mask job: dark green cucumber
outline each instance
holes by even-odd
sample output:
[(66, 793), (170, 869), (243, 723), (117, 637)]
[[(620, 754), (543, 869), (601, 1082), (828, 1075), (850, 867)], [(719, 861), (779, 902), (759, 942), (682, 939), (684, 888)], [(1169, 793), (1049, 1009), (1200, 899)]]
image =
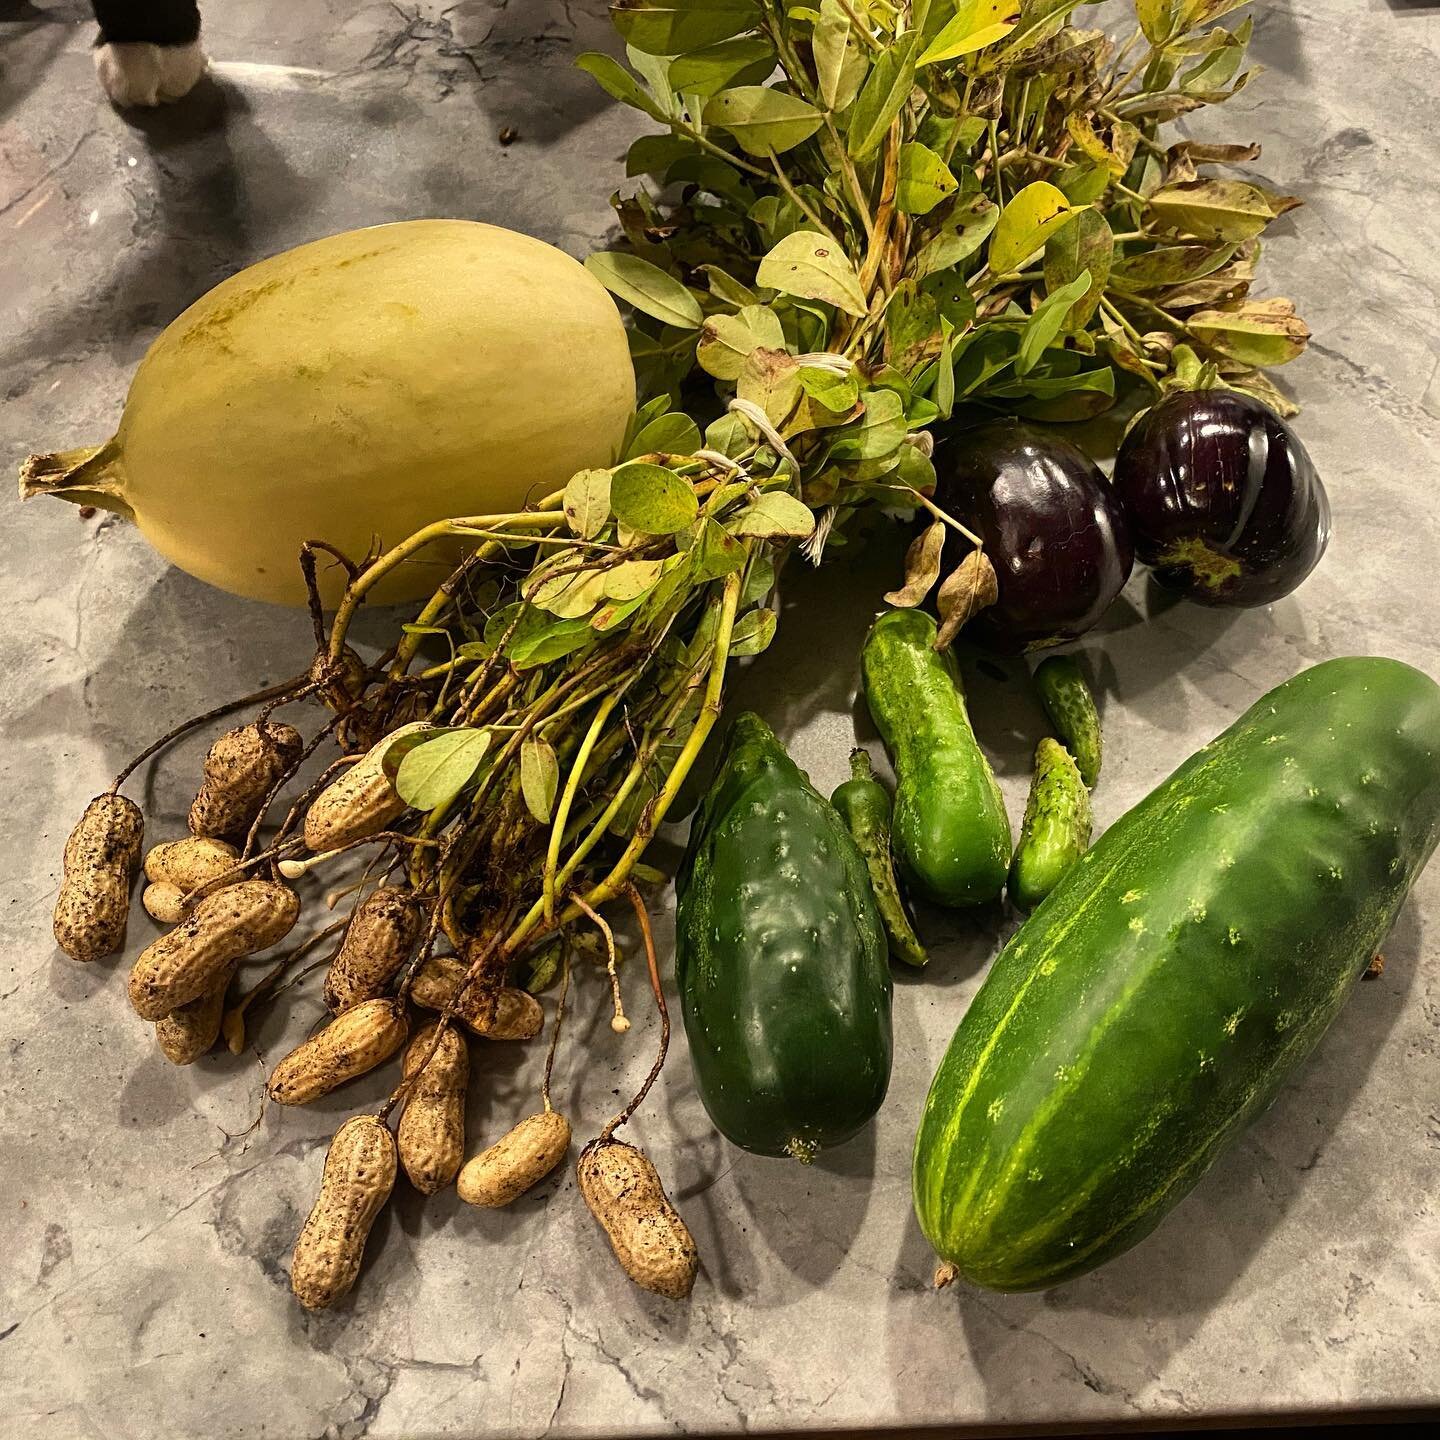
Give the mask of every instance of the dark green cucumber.
[(1107, 831), (1006, 946), (959, 1026), (929, 1092), (914, 1151), (914, 1198), (921, 1227), (939, 1254), (973, 1282), (998, 1290), (1042, 1289), (1094, 1268), (1147, 1235), (1274, 1095), (1340, 1010), (1440, 837), (1440, 686), (1398, 661), (1356, 657), (1318, 664), (1272, 691)]
[(1012, 860), (1007, 894), (1018, 909), (1029, 910), (1040, 904), (1085, 852), (1090, 840), (1092, 824), (1089, 794), (1075, 762), (1064, 745), (1048, 737), (1039, 742), (1035, 756), (1035, 766), (1020, 835)]
[(873, 624), (862, 650), (863, 683), (868, 707), (898, 774), (892, 841), (906, 879), (926, 898), (948, 906), (974, 905), (997, 899), (1005, 883), (1011, 854), (1011, 832), (999, 786), (971, 728), (953, 656), (935, 651), (936, 623), (927, 613), (899, 608), (882, 614)]
[(875, 901), (893, 957), (916, 967), (927, 965), (929, 957), (914, 930), (904, 905), (894, 871), (891, 850), (892, 803), (888, 792), (873, 773), (868, 753), (861, 747), (851, 753), (852, 777), (832, 792), (831, 801), (847, 826), (865, 860)]
[(886, 1093), (891, 1067), (891, 985), (885, 941), (861, 852), (835, 809), (814, 789), (761, 718), (745, 713), (734, 722), (713, 780), (693, 823), (690, 843), (677, 877), (676, 966), (684, 1021), (698, 1093), (719, 1131), (744, 1150), (806, 1159), (855, 1135), (876, 1113)]
[(1102, 740), (1098, 713), (1093, 697), (1078, 663), (1069, 655), (1048, 657), (1037, 666), (1033, 678), (1036, 689), (1058, 737), (1071, 754), (1086, 786), (1093, 789), (1100, 773), (1102, 758)]

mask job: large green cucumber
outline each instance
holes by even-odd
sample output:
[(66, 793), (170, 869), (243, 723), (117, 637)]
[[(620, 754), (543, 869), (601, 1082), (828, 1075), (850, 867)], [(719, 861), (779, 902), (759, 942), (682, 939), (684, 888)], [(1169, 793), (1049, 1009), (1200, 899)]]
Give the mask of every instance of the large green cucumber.
[(966, 1013), (931, 1085), (914, 1151), (913, 1192), (921, 1227), (939, 1254), (975, 1284), (1006, 1291), (1044, 1288), (1091, 1269), (1136, 1243), (1194, 1186), (1215, 1158), (1266, 1105), (1342, 1006), (1440, 837), (1440, 686), (1395, 660), (1351, 657), (1317, 665), (1275, 689), (1108, 830), (1014, 935)]
[(742, 713), (732, 727), (708, 793), (692, 825), (690, 844), (677, 877), (676, 970), (696, 1087), (717, 1129), (747, 1151), (806, 1159), (853, 1136), (874, 1116), (885, 1096), (891, 1068), (891, 985), (886, 944), (864, 859), (838, 811), (818, 793), (760, 717)]

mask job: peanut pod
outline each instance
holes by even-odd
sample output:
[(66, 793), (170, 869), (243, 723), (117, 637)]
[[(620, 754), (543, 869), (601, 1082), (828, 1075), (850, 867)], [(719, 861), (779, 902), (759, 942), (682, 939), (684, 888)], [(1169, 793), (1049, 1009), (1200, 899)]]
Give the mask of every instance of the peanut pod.
[(359, 760), (323, 789), (310, 805), (305, 817), (303, 834), (306, 845), (314, 852), (330, 850), (368, 837), (384, 829), (408, 808), (396, 791), (384, 767), (385, 757), (391, 746), (403, 736), (432, 728), (425, 722), (416, 722), (402, 727), (381, 739)]
[(368, 1001), (346, 1011), (284, 1057), (271, 1074), (267, 1087), (270, 1098), (284, 1105), (303, 1105), (324, 1095), (344, 1083), (370, 1071), (390, 1057), (404, 1044), (409, 1027), (401, 1001), (381, 999)]
[[(473, 983), (462, 997), (453, 1014), (473, 1031), (491, 1040), (531, 1039), (539, 1033), (543, 1024), (543, 1009), (539, 1001), (525, 991), (511, 987), (500, 988), (492, 1019), (485, 1016), (483, 998), (476, 995)], [(428, 1009), (443, 1010), (465, 977), (468, 968), (452, 956), (431, 956), (415, 976), (410, 995), (415, 1004)]]
[(176, 1065), (189, 1065), (208, 1052), (214, 1045), (219, 1035), (227, 989), (236, 967), (232, 963), (214, 989), (174, 1010), (156, 1023), (156, 1038), (165, 1057)]
[(459, 1197), (467, 1203), (486, 1208), (500, 1208), (508, 1205), (539, 1182), (559, 1164), (569, 1146), (572, 1131), (569, 1122), (557, 1111), (538, 1112), (522, 1120), (497, 1142), (467, 1162), (460, 1172), (457, 1185)]
[(395, 1140), (386, 1126), (374, 1116), (364, 1115), (347, 1120), (337, 1133), (326, 1157), (320, 1192), (296, 1243), (291, 1266), (291, 1287), (299, 1302), (311, 1311), (326, 1308), (345, 1296), (353, 1286), (359, 1270), (370, 1229), (393, 1189), (397, 1168)]
[(269, 792), (301, 754), (304, 747), (302, 736), (291, 725), (275, 722), (253, 722), (224, 733), (213, 743), (204, 761), (201, 786), (191, 806), (188, 819), (189, 828), (195, 836), (215, 838), (242, 838), (249, 831)]
[(152, 943), (137, 959), (129, 980), (129, 995), (133, 1007), (143, 1019), (156, 1021), (214, 988), (231, 963), (273, 945), (287, 934), (299, 916), (299, 898), (283, 884), (252, 879), (221, 890), (199, 902), (184, 923)]
[(407, 1080), (419, 1073), (398, 1126), (397, 1137), (400, 1160), (412, 1185), (424, 1195), (434, 1194), (454, 1179), (464, 1157), (464, 1126), (469, 1057), (464, 1037), (454, 1028), (447, 1025), (431, 1057), (438, 1026), (435, 1022), (424, 1026), (407, 1047), (403, 1071)]
[(670, 1203), (652, 1162), (636, 1147), (611, 1139), (596, 1139), (586, 1146), (576, 1166), (579, 1186), (589, 1209), (605, 1230), (619, 1263), (634, 1283), (650, 1291), (674, 1299), (686, 1298), (692, 1289), (698, 1265), (698, 1253), (689, 1229)]
[(188, 912), (185, 903), (186, 890), (167, 881), (149, 884), (142, 893), (142, 904), (149, 915), (161, 925), (176, 926), (184, 920)]
[(328, 970), (324, 987), (325, 1004), (336, 1013), (383, 994), (400, 968), (408, 960), (418, 938), (422, 922), (421, 910), (410, 892), (398, 887), (381, 887), (358, 906), (351, 917), (340, 948)]
[(187, 893), (218, 880), (235, 866), (240, 854), (234, 846), (221, 839), (193, 835), (182, 839), (163, 843), (153, 847), (145, 857), (144, 868), (148, 880), (154, 884), (169, 884)]
[(123, 796), (109, 792), (92, 800), (68, 837), (63, 856), (64, 877), (55, 906), (52, 926), (57, 944), (70, 958), (88, 962), (117, 951), (123, 947), (128, 919), (131, 880), (139, 862), (143, 837), (143, 818), (137, 806)]

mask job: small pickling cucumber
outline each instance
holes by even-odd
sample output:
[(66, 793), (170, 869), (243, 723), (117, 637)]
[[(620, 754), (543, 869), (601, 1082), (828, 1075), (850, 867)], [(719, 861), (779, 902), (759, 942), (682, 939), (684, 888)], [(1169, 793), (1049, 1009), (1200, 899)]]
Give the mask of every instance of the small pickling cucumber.
[(1101, 771), (1102, 741), (1098, 712), (1091, 692), (1076, 660), (1068, 654), (1048, 657), (1037, 666), (1032, 678), (1045, 710), (1062, 743), (1070, 753), (1086, 786), (1093, 789)]
[(925, 965), (929, 958), (912, 925), (904, 905), (894, 871), (891, 850), (892, 803), (887, 789), (874, 775), (867, 751), (857, 747), (851, 754), (852, 777), (834, 790), (830, 800), (845, 822), (866, 863), (876, 903), (893, 958), (916, 967)]
[(946, 906), (977, 905), (996, 899), (1005, 885), (1011, 853), (1011, 832), (1000, 789), (972, 730), (953, 656), (935, 649), (936, 623), (927, 613), (898, 608), (881, 615), (872, 626), (862, 650), (863, 687), (869, 709), (893, 763), (898, 778), (892, 836), (895, 854), (906, 878), (924, 897)]
[(1012, 860), (1008, 888), (1009, 898), (1017, 908), (1028, 911), (1040, 903), (1088, 848), (1092, 826), (1089, 793), (1073, 758), (1061, 743), (1046, 736), (1037, 746), (1034, 770), (1021, 832)]

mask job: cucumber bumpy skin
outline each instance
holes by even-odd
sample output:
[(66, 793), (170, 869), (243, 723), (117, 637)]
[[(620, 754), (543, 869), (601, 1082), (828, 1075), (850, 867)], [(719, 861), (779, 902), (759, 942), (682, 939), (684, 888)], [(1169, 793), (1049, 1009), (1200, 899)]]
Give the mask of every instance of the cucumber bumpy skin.
[(899, 608), (882, 614), (872, 626), (862, 649), (863, 687), (869, 709), (898, 775), (891, 840), (904, 875), (916, 891), (936, 903), (955, 907), (981, 904), (998, 899), (1006, 880), (1011, 854), (1011, 830), (999, 786), (971, 727), (952, 654), (935, 650), (937, 624), (927, 613)]
[(1086, 851), (1092, 831), (1090, 796), (1072, 755), (1057, 741), (1046, 736), (1037, 746), (1034, 770), (1021, 832), (1012, 860), (1008, 886), (1009, 899), (1018, 909), (1029, 911), (1041, 903)]
[(1035, 668), (1033, 682), (1046, 712), (1059, 738), (1071, 755), (1086, 786), (1093, 789), (1100, 774), (1102, 759), (1102, 738), (1098, 713), (1092, 693), (1076, 660), (1068, 655), (1048, 657)]
[(893, 957), (911, 966), (924, 967), (930, 960), (909, 919), (894, 871), (891, 849), (892, 805), (888, 791), (874, 775), (868, 753), (861, 747), (851, 752), (852, 777), (834, 790), (830, 800), (845, 822), (866, 863), (877, 908)]
[(1008, 943), (965, 1015), (931, 1085), (913, 1155), (914, 1202), (922, 1229), (940, 1255), (974, 1283), (1002, 1291), (1042, 1289), (1093, 1269), (1150, 1233), (1275, 1094), (1341, 1009), (1440, 838), (1440, 685), (1391, 659), (1351, 658), (1317, 664), (1269, 693), (1108, 830)]
[(892, 984), (885, 942), (864, 859), (841, 818), (785, 751), (763, 719), (748, 713), (736, 717), (712, 782), (692, 825), (690, 842), (676, 878), (676, 976), (697, 1091), (717, 1129), (735, 1144), (755, 1153), (811, 1160), (817, 1151), (841, 1144), (870, 1122), (886, 1095), (892, 1063)]

